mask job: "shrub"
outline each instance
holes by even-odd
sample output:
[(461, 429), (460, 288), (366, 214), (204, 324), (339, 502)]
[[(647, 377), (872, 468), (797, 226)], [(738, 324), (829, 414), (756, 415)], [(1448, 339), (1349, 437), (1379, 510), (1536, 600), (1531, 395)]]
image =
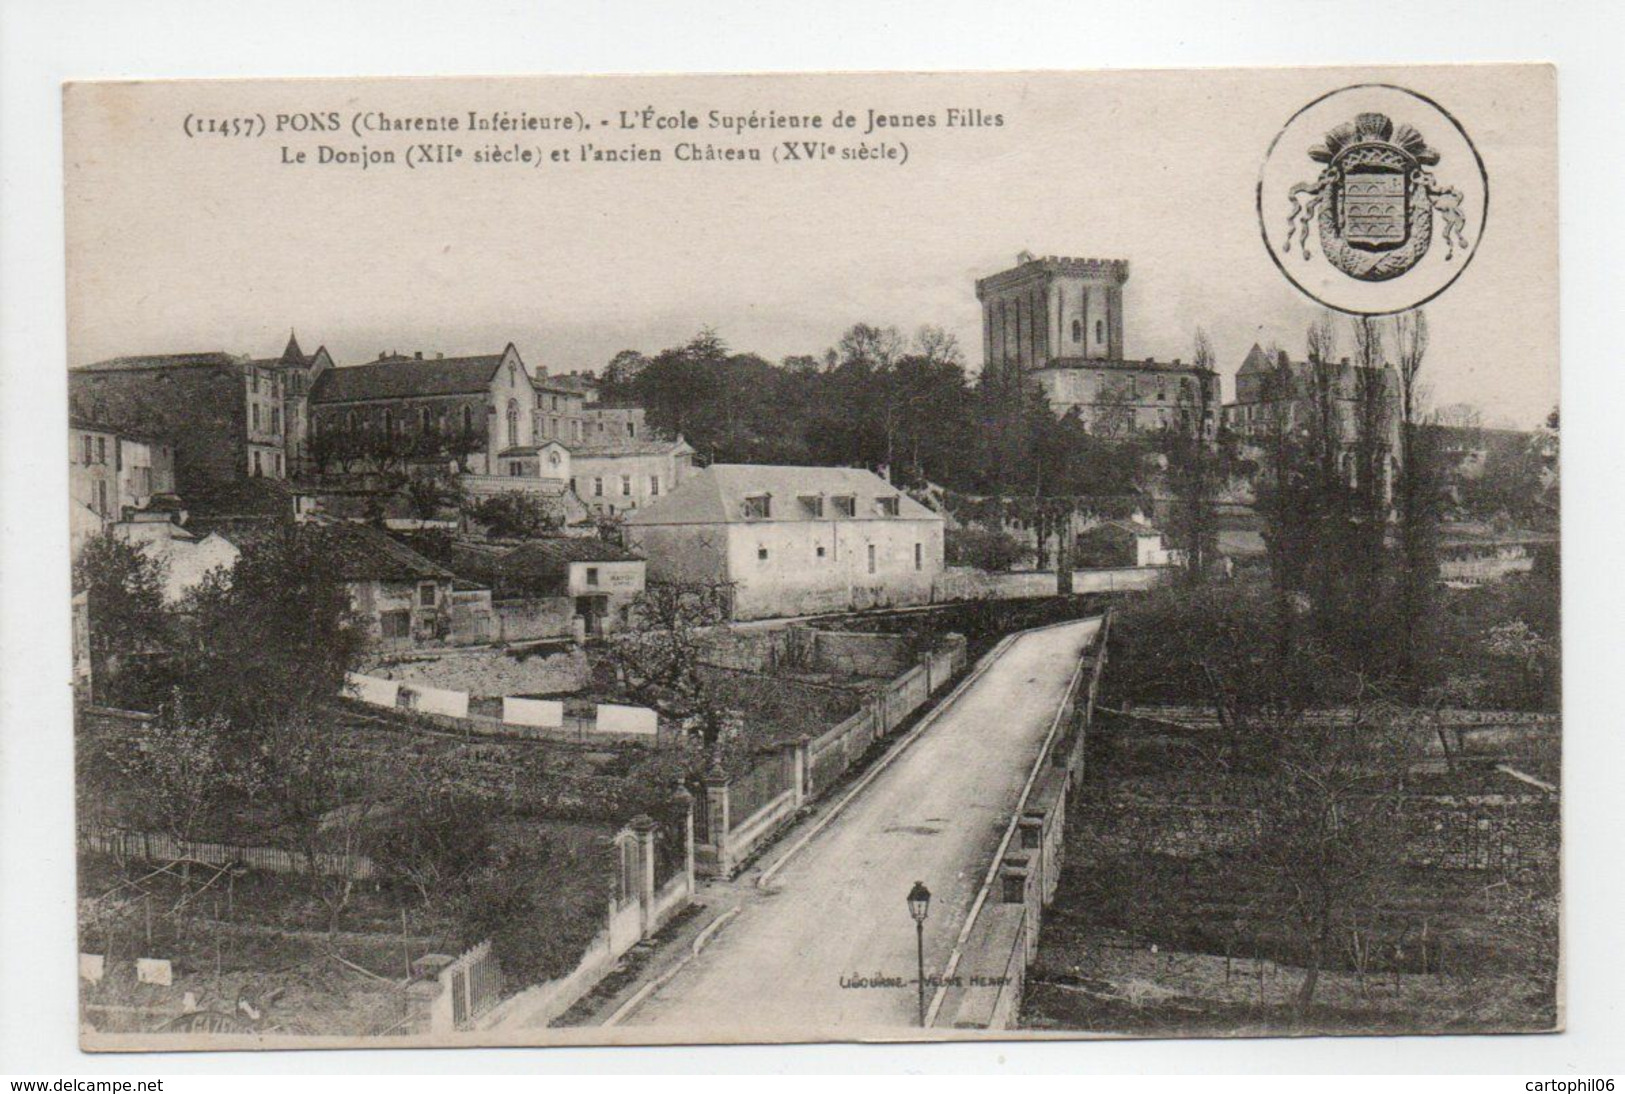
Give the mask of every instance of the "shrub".
[(1003, 572), (1033, 557), (1033, 550), (1006, 532), (972, 527), (963, 527), (948, 531), (944, 544), (949, 565), (968, 566), (991, 572)]

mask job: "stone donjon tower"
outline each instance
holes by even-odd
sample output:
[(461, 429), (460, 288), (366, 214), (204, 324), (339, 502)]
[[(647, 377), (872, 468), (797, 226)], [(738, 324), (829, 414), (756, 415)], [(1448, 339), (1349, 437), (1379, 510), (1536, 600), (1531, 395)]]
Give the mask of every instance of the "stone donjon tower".
[(1048, 256), (1040, 259), (1024, 252), (1014, 267), (977, 281), (976, 288), (984, 319), (984, 368), (1021, 370), (1040, 389), (1056, 415), (1075, 414), (1096, 434), (1116, 436), (1188, 425), (1199, 420), (1206, 435), (1216, 435), (1220, 396), (1218, 373), (1189, 363), (1127, 359), (1124, 341), (1123, 288), (1130, 274), (1128, 261)]
[(1015, 267), (976, 281), (976, 291), (983, 308), (984, 360), (990, 365), (1017, 364), (1026, 370), (1042, 369), (1062, 360), (1121, 360), (1124, 354), (1122, 292), (1129, 275), (1128, 261), (1047, 256), (1039, 259), (1023, 252)]

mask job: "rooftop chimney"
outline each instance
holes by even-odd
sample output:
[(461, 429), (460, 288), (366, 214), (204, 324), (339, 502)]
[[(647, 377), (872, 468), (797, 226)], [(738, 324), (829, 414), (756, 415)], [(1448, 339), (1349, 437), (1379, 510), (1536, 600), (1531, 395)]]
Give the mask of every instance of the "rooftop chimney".
[(387, 355), (387, 351), (380, 351), (378, 356), (378, 360), (382, 361), (386, 359)]
[(424, 356), (422, 350), (418, 351), (415, 351), (414, 356), (415, 360), (422, 360)]

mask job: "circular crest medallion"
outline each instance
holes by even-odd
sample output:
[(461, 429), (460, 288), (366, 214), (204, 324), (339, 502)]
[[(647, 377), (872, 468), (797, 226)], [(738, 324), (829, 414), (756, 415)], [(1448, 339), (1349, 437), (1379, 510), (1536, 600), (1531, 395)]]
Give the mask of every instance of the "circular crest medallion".
[(1440, 294), (1461, 275), (1478, 249), (1487, 219), (1489, 182), (1481, 159), (1463, 127), (1437, 103), (1415, 92), (1386, 84), (1363, 84), (1336, 90), (1299, 109), (1272, 142), (1261, 169), (1256, 204), (1264, 243), (1275, 265), (1299, 290), (1323, 305), (1352, 314), (1379, 315), (1415, 308)]

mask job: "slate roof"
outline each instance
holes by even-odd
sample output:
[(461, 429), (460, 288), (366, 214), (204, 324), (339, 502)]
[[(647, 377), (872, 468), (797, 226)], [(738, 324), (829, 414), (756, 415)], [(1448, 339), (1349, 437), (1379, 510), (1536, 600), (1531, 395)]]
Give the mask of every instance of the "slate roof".
[(579, 377), (542, 375), (533, 378), (533, 386), (538, 390), (567, 395), (584, 399), (591, 388), (583, 385)]
[(222, 351), (208, 352), (126, 356), (104, 360), (74, 367), (71, 371), (84, 372), (111, 372), (169, 368), (239, 366), (243, 362), (238, 358)]
[(1259, 344), (1255, 342), (1250, 349), (1238, 371), (1238, 375), (1269, 371), (1272, 367), (1271, 361)]
[(567, 446), (572, 455), (587, 458), (594, 458), (676, 454), (694, 451), (684, 439), (643, 438), (619, 437), (596, 443), (583, 442)]
[(505, 355), (499, 354), (450, 358), (410, 358), (398, 356), (357, 366), (336, 367), (323, 372), (312, 386), (310, 397), (312, 403), (338, 403), (400, 398), (485, 393)]
[(562, 374), (539, 377), (536, 385), (552, 390), (567, 391), (582, 395), (589, 394), (600, 385), (596, 379), (576, 374)]
[(69, 423), (70, 428), (83, 431), (119, 435), (129, 435), (123, 433), (119, 427), (70, 413)]
[[(941, 520), (945, 519), (868, 470), (852, 468), (742, 464), (714, 464), (695, 473), (660, 501), (632, 510), (624, 517), (627, 525), (709, 524), (854, 520)], [(772, 498), (770, 517), (762, 518), (745, 516), (745, 499), (765, 494)], [(840, 517), (826, 499), (851, 495), (855, 500), (855, 516)], [(823, 496), (826, 500), (822, 517), (813, 516), (797, 500), (809, 496)], [(898, 499), (897, 517), (880, 516), (877, 502), (881, 497)]]

